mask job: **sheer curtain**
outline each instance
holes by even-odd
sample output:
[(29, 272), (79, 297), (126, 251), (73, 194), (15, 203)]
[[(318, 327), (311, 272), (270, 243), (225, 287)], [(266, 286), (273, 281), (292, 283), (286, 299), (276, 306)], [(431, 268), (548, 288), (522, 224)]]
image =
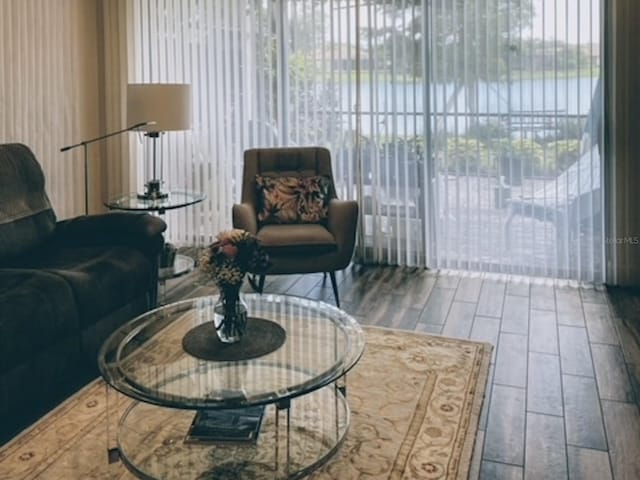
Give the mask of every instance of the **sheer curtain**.
[(202, 243), (230, 224), (231, 204), (239, 199), (243, 149), (253, 146), (320, 144), (331, 148), (340, 197), (359, 199), (362, 213), (357, 257), (364, 262), (530, 274), (599, 282), (603, 279), (601, 158), (602, 96), (597, 93), (600, 75), (600, 5), (598, 0), (368, 0), (257, 0), (204, 2), (195, 0), (140, 0), (133, 9), (135, 66), (130, 81), (192, 83), (196, 119), (192, 132), (163, 137), (163, 177), (175, 185), (207, 192), (206, 203), (170, 215), (170, 239), (181, 243)]

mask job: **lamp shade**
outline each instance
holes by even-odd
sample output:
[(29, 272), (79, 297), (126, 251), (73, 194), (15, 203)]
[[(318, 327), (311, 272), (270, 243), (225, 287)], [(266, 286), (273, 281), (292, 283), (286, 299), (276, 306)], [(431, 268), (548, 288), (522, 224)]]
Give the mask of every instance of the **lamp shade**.
[(143, 127), (142, 130), (157, 132), (165, 131), (186, 130), (191, 129), (191, 86), (187, 84), (129, 84), (127, 90), (127, 116), (128, 124), (136, 124), (146, 122), (155, 122), (155, 124)]

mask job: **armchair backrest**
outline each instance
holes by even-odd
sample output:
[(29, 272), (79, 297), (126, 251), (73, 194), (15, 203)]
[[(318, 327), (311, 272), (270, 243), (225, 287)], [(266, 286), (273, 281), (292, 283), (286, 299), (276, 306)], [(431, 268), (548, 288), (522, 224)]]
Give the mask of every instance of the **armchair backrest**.
[(324, 175), (329, 177), (331, 181), (329, 194), (331, 198), (336, 198), (332, 169), (330, 153), (328, 149), (321, 147), (278, 147), (274, 148), (258, 148), (246, 150), (244, 154), (244, 164), (242, 194), (242, 203), (257, 204), (257, 196), (256, 175), (275, 176), (307, 176)]
[(24, 144), (0, 144), (0, 262), (4, 259), (25, 253), (45, 242), (55, 229), (56, 218), (45, 190), (45, 180), (43, 172), (32, 151)]

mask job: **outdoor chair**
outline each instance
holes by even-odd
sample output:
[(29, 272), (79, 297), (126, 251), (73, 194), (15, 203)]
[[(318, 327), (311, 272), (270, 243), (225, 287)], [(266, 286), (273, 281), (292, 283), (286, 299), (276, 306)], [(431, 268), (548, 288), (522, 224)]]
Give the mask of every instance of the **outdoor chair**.
[(554, 223), (556, 231), (556, 239), (559, 255), (564, 255), (568, 246), (578, 237), (582, 227), (586, 222), (597, 221), (601, 214), (600, 157), (596, 147), (586, 152), (582, 156), (555, 179), (548, 182), (530, 196), (525, 196), (507, 201), (509, 212), (505, 225), (505, 237), (507, 249), (511, 248), (511, 234), (512, 222), (517, 215), (531, 217), (541, 221), (548, 221)]
[(354, 201), (342, 201), (337, 199), (329, 149), (318, 147), (249, 148), (244, 154), (244, 167), (241, 203), (233, 206), (233, 226), (247, 231), (255, 235), (269, 256), (270, 266), (266, 272), (259, 275), (258, 282), (252, 281), (252, 287), (262, 293), (266, 275), (281, 274), (300, 274), (322, 272), (330, 275), (336, 305), (340, 307), (335, 271), (346, 268), (351, 261), (354, 249), (359, 205)]

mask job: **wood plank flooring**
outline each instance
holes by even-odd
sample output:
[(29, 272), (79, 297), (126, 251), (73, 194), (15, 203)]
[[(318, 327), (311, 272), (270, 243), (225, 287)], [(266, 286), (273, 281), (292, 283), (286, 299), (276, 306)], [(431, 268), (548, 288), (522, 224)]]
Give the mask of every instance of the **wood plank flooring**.
[[(640, 349), (636, 327), (640, 313), (640, 302), (633, 295), (619, 289), (614, 292), (558, 286), (544, 280), (485, 276), (476, 273), (436, 272), (411, 268), (353, 266), (337, 274), (342, 307), (363, 324), (390, 327), (491, 342), (495, 348), (473, 461), (472, 478), (493, 479), (571, 479), (616, 480), (640, 478)], [(265, 292), (284, 293), (334, 302), (329, 279), (320, 274), (266, 277)], [(212, 283), (194, 274), (168, 282), (165, 302), (206, 294), (212, 291)]]

